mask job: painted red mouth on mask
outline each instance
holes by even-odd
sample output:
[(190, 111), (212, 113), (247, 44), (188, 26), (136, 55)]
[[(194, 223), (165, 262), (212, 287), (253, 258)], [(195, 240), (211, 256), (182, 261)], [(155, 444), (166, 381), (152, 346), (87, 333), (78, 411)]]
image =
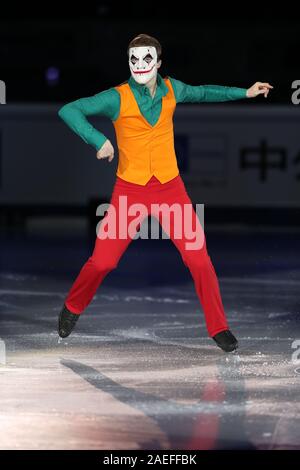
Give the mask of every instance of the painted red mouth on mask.
[(138, 74), (143, 74), (151, 72), (155, 66), (155, 63), (154, 65), (151, 69), (144, 71), (133, 71), (133, 73)]

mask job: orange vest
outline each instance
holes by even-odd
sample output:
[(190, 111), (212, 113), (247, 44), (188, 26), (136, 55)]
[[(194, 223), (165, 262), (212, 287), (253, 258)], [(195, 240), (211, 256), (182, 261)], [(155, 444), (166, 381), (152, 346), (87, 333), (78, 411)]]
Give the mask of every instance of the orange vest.
[(154, 174), (161, 183), (169, 181), (179, 174), (174, 146), (173, 121), (173, 116), (176, 106), (176, 102), (170, 79), (166, 78), (164, 80), (168, 88), (167, 94), (162, 97), (162, 107), (160, 116), (156, 124), (152, 126), (147, 121), (141, 113), (133, 93), (128, 83), (125, 83), (115, 87), (119, 93), (121, 98), (120, 111), (118, 118), (113, 122), (116, 134), (119, 156), (117, 172), (117, 176), (129, 182), (145, 185)]

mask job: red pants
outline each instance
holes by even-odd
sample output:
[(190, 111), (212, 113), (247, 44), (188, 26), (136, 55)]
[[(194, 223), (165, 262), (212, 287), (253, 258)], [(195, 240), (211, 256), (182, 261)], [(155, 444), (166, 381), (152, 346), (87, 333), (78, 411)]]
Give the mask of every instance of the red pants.
[[(209, 335), (213, 336), (219, 332), (228, 328), (220, 293), (217, 277), (210, 258), (207, 252), (204, 234), (197, 215), (179, 174), (167, 183), (162, 184), (153, 176), (145, 186), (125, 181), (117, 176), (110, 203), (114, 208), (117, 216), (119, 212), (119, 196), (127, 196), (127, 205), (139, 203), (147, 207), (148, 213), (157, 218), (164, 230), (178, 249), (185, 264), (189, 269), (195, 284), (195, 288), (203, 309)], [(116, 217), (116, 237), (106, 238), (99, 238), (99, 230), (92, 255), (83, 266), (65, 301), (67, 308), (75, 314), (80, 314), (91, 301), (103, 279), (111, 270), (116, 268), (122, 255), (132, 240), (134, 235), (125, 237), (119, 235), (120, 218)], [(183, 210), (184, 204), (190, 205), (194, 226), (202, 238), (202, 245), (200, 249), (187, 249), (187, 243), (191, 242), (191, 238), (182, 229), (182, 236), (174, 235), (175, 231), (174, 223), (175, 217), (170, 217), (167, 225), (160, 213), (152, 210), (155, 203), (160, 204), (165, 203), (169, 205), (178, 204)], [(126, 215), (128, 224), (138, 216), (134, 215)], [(110, 207), (99, 225), (101, 225), (110, 210)], [(184, 226), (184, 218), (182, 222)]]

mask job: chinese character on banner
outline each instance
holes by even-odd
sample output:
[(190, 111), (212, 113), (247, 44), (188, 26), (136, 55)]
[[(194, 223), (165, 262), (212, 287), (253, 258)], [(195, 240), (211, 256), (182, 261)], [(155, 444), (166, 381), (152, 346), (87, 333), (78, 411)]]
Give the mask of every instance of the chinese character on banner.
[(261, 140), (260, 144), (255, 147), (246, 147), (241, 149), (240, 158), (240, 170), (254, 169), (258, 169), (259, 174), (259, 178), (261, 182), (265, 182), (267, 179), (268, 170), (275, 169), (282, 171), (285, 171), (287, 168), (287, 160), (286, 149), (282, 147), (276, 146), (269, 146), (266, 140)]

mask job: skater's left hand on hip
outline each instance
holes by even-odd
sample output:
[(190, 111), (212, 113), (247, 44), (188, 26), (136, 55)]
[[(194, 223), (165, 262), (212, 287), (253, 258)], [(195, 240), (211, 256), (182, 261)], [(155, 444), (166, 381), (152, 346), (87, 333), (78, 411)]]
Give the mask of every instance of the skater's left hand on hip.
[(247, 90), (247, 97), (249, 98), (253, 98), (261, 94), (264, 94), (265, 99), (267, 97), (270, 90), (273, 89), (273, 85), (272, 87), (269, 83), (261, 82), (256, 82), (254, 85)]

